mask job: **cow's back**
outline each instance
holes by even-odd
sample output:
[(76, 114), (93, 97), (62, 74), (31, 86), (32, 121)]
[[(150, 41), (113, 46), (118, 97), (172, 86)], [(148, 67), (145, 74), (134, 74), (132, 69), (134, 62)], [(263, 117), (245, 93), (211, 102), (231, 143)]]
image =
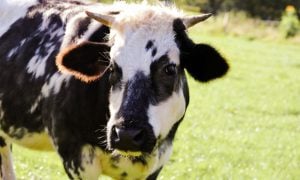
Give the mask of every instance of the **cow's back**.
[[(107, 92), (105, 85), (105, 77), (102, 83), (93, 83), (86, 85), (68, 75), (61, 74), (57, 69), (55, 62), (55, 58), (60, 50), (72, 44), (88, 40), (93, 41), (101, 42), (109, 31), (107, 27), (102, 26), (88, 18), (84, 13), (86, 5), (81, 2), (71, 1), (64, 2), (56, 1), (35, 2), (30, 0), (26, 9), (22, 6), (19, 17), (14, 15), (14, 21), (4, 24), (8, 26), (0, 30), (4, 31), (0, 35), (0, 126), (2, 130), (2, 136), (8, 136), (28, 146), (35, 148), (48, 148), (49, 143), (32, 145), (30, 139), (36, 136), (38, 141), (45, 142), (43, 138), (47, 138), (45, 131), (52, 131), (51, 127), (56, 125), (55, 121), (59, 115), (59, 111), (67, 113), (76, 115), (74, 103), (80, 103), (85, 105), (87, 109), (97, 103), (102, 103), (101, 107), (106, 106), (107, 102), (101, 100), (94, 102), (86, 102), (85, 98), (86, 94), (94, 94), (103, 91), (99, 98), (105, 99)], [(78, 117), (72, 120), (66, 120), (62, 126), (74, 125), (75, 129), (80, 127), (85, 128), (84, 124), (88, 125), (90, 123), (77, 123)], [(6, 17), (12, 14), (3, 12), (0, 21), (4, 21)], [(44, 128), (46, 124), (49, 128)], [(10, 1), (4, 1), (5, 4)]]

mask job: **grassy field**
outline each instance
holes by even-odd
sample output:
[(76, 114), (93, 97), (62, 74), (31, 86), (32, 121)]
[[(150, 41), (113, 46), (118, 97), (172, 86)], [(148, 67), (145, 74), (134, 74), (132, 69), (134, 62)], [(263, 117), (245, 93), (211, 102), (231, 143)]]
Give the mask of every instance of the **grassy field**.
[[(240, 38), (205, 35), (201, 35), (199, 26), (191, 30), (191, 35), (196, 42), (206, 42), (218, 48), (230, 62), (231, 69), (226, 77), (206, 84), (200, 84), (190, 78), (191, 102), (184, 121), (180, 127), (175, 140), (173, 156), (160, 175), (159, 180), (186, 179), (196, 180), (201, 179), (295, 179), (300, 178), (300, 45), (285, 42), (255, 41)], [(55, 153), (38, 153), (14, 146), (15, 163), (18, 179), (46, 179), (67, 179), (64, 173), (58, 157)]]

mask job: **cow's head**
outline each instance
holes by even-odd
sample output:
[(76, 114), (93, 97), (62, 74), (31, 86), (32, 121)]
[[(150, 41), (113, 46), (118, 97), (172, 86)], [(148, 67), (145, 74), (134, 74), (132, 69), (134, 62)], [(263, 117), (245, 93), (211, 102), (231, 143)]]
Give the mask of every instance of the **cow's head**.
[[(122, 12), (111, 15), (87, 12), (88, 16), (111, 28), (110, 33), (111, 48), (107, 45), (88, 42), (70, 47), (58, 56), (57, 63), (61, 71), (66, 71), (85, 82), (96, 81), (109, 68), (100, 61), (108, 57), (105, 53), (110, 49), (110, 80), (111, 85), (109, 107), (111, 116), (107, 126), (107, 137), (109, 148), (129, 155), (138, 156), (144, 153), (150, 153), (165, 139), (172, 139), (179, 123), (185, 113), (189, 99), (187, 84), (184, 69), (196, 80), (204, 82), (223, 76), (228, 71), (228, 65), (218, 52), (210, 46), (205, 44), (196, 44), (186, 35), (186, 29), (209, 17), (209, 14), (189, 17), (183, 16), (175, 10), (162, 7), (155, 7), (143, 5), (130, 9), (125, 8)], [(85, 58), (80, 54), (89, 54)], [(80, 53), (84, 51), (89, 53)]]

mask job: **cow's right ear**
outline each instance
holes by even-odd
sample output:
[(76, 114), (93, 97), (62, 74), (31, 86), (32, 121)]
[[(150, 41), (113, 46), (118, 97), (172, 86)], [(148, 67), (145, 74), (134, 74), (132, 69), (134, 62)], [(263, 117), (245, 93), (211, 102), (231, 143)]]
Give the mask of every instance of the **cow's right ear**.
[(64, 73), (70, 74), (81, 80), (85, 82), (91, 82), (96, 80), (102, 77), (109, 67), (110, 61), (109, 55), (110, 47), (106, 44), (102, 43), (88, 42), (83, 42), (83, 43), (70, 46), (64, 49), (57, 55), (56, 60), (56, 64), (59, 70)]
[(195, 45), (188, 50), (187, 49), (188, 52), (183, 53), (182, 56), (182, 61), (183, 65), (192, 77), (199, 81), (204, 82), (205, 82), (221, 77), (226, 74), (229, 68), (229, 66), (226, 61), (219, 52), (209, 45), (205, 44), (195, 44)]

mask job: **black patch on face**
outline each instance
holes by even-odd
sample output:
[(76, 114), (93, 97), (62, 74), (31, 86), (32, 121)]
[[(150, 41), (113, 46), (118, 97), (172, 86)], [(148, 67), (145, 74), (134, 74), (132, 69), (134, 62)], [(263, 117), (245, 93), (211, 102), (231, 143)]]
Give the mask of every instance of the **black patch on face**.
[[(138, 72), (134, 77), (133, 79), (128, 82), (127, 83), (125, 87), (124, 94), (122, 102), (121, 107), (117, 115), (117, 118), (123, 117), (125, 122), (132, 122), (136, 123), (141, 122), (147, 122), (148, 118), (147, 114), (147, 110), (149, 105), (149, 98), (148, 98), (152, 93), (150, 89), (151, 85), (150, 81), (142, 72)], [(131, 124), (133, 123), (129, 123), (127, 124)]]
[(140, 148), (140, 151), (150, 153), (154, 147), (156, 141), (152, 127), (148, 122), (148, 117), (147, 112), (149, 105), (151, 96), (153, 98), (150, 79), (145, 76), (142, 72), (138, 72), (133, 79), (127, 82), (125, 88), (122, 103), (116, 117), (118, 119), (122, 117), (123, 121), (116, 125), (120, 128), (125, 129), (140, 129), (144, 135), (143, 138), (143, 142), (139, 144)]
[(154, 44), (152, 40), (149, 40), (147, 43), (145, 48), (147, 52), (150, 48), (152, 48)]
[(149, 40), (147, 43), (145, 48), (146, 50), (147, 51), (151, 49), (152, 49), (151, 54), (152, 58), (153, 57), (155, 56), (157, 52), (157, 48), (155, 47), (154, 46), (154, 41), (153, 40)]
[[(169, 98), (173, 93), (179, 91), (180, 85), (183, 79), (184, 75), (184, 70), (174, 64), (170, 63), (169, 57), (166, 55), (164, 55), (152, 63), (150, 69), (150, 76), (146, 77), (142, 72), (138, 72), (133, 79), (126, 83), (122, 102), (121, 106), (117, 114), (116, 118), (118, 119), (122, 118), (123, 123), (122, 121), (115, 125), (119, 128), (127, 129), (142, 129), (148, 134), (146, 142), (150, 142), (151, 146), (145, 144), (142, 149), (143, 152), (151, 152), (156, 141), (156, 139), (153, 134), (152, 126), (148, 123), (148, 119), (147, 112), (150, 104), (156, 105), (165, 100)], [(172, 68), (172, 74), (170, 71), (170, 65)], [(113, 133), (112, 133), (111, 137), (114, 138)]]
[(153, 58), (155, 56), (157, 52), (157, 48), (155, 48), (157, 47), (153, 48), (153, 49), (151, 54)]
[(154, 106), (160, 102), (165, 100), (171, 96), (174, 91), (178, 91), (180, 86), (180, 77), (183, 73), (183, 69), (179, 67), (175, 66), (176, 70), (176, 73), (171, 75), (166, 72), (166, 67), (167, 69), (169, 65), (171, 65), (169, 58), (167, 55), (163, 55), (157, 60), (152, 63), (150, 67), (151, 75), (151, 87), (154, 92), (153, 91), (154, 96), (151, 98), (151, 102)]

